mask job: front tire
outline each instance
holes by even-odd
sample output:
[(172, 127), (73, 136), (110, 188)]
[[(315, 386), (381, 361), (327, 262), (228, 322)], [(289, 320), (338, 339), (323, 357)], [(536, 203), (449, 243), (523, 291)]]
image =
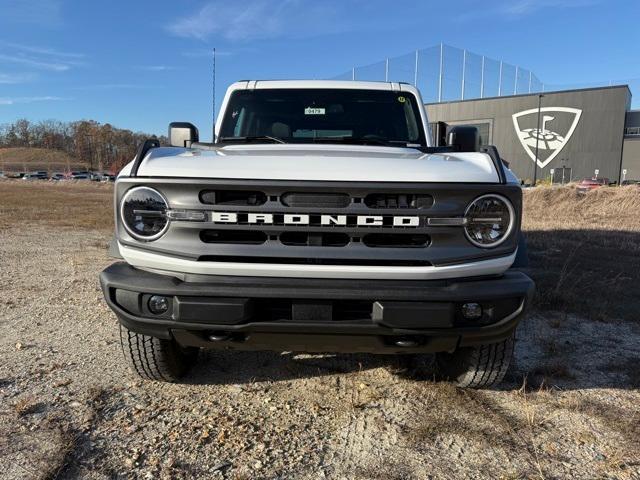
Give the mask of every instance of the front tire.
[(498, 343), (459, 348), (452, 353), (436, 353), (436, 369), (440, 376), (455, 383), (458, 387), (469, 388), (486, 388), (494, 386), (502, 381), (508, 369), (513, 354), (514, 344), (514, 336), (512, 335), (504, 341)]
[(120, 336), (123, 353), (131, 369), (139, 376), (144, 379), (168, 382), (177, 382), (185, 375), (196, 362), (198, 353), (198, 348), (184, 348), (179, 346), (175, 340), (167, 340), (136, 333), (120, 325)]

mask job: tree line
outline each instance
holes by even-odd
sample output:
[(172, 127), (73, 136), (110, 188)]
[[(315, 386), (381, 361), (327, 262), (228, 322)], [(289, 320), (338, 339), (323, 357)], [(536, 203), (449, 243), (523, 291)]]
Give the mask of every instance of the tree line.
[(164, 136), (160, 137), (130, 130), (117, 128), (107, 123), (103, 124), (92, 120), (84, 120), (72, 122), (65, 122), (53, 120), (46, 120), (35, 123), (25, 119), (20, 119), (12, 123), (0, 125), (0, 148), (13, 147), (26, 147), (52, 149), (63, 151), (80, 163), (84, 163), (89, 170), (116, 172), (134, 157), (137, 148), (146, 138), (158, 138), (162, 144), (166, 144), (168, 139)]

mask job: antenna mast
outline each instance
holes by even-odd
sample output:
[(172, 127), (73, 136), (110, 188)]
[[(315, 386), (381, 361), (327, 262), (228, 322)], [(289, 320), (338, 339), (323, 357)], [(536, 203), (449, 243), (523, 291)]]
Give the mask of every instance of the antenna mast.
[(213, 122), (212, 131), (212, 142), (215, 142), (215, 135), (216, 113), (216, 98), (215, 94), (216, 78), (216, 49), (214, 46), (213, 51), (213, 55), (212, 86), (212, 118)]

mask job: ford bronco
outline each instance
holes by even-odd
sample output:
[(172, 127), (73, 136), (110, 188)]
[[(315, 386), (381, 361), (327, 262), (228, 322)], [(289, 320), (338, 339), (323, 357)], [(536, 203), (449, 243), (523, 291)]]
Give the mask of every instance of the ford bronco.
[(198, 130), (189, 123), (171, 123), (168, 147), (153, 139), (143, 142), (133, 161), (121, 171), (115, 184), (115, 256), (123, 259), (106, 268), (100, 277), (105, 299), (119, 320), (123, 352), (135, 372), (149, 380), (178, 381), (196, 361), (199, 348), (309, 352), (366, 352), (378, 354), (404, 354), (414, 366), (433, 364), (440, 375), (466, 387), (488, 387), (503, 379), (512, 355), (515, 330), (530, 300), (535, 285), (520, 269), (524, 248), (520, 233), (522, 194), (518, 181), (492, 146), (480, 145), (476, 129), (462, 126), (447, 128), (444, 145), (435, 146), (418, 89), (403, 83), (340, 81), (240, 81), (230, 86), (222, 104), (212, 143), (199, 142)]

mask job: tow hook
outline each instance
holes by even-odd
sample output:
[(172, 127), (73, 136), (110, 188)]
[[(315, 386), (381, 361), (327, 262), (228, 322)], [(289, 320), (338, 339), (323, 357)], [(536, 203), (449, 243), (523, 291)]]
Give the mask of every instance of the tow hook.
[(417, 347), (421, 344), (420, 343), (417, 339), (408, 337), (402, 337), (395, 340), (394, 343), (396, 346), (404, 348), (412, 348)]
[(226, 341), (230, 340), (232, 336), (230, 333), (224, 332), (215, 332), (213, 333), (208, 335), (207, 339), (213, 342), (219, 342)]

